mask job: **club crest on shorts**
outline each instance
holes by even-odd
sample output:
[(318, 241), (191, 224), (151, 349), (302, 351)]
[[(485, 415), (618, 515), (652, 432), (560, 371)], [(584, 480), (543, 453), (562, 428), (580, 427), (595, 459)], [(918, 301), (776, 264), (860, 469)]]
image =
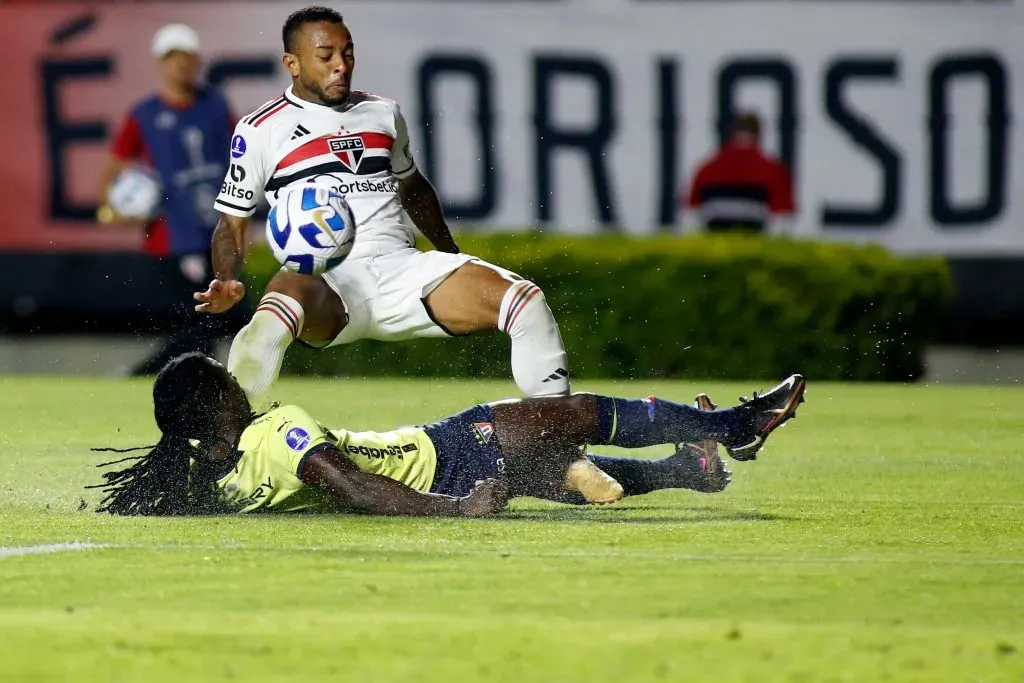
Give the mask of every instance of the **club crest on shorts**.
[(494, 424), (489, 422), (478, 422), (473, 424), (477, 439), (482, 444), (488, 444), (494, 432)]
[(307, 431), (300, 427), (294, 427), (287, 432), (285, 439), (286, 443), (291, 450), (301, 451), (308, 447), (310, 443), (310, 436)]
[(359, 135), (336, 138), (329, 138), (328, 143), (330, 151), (337, 157), (350, 173), (356, 174), (365, 150), (365, 143)]

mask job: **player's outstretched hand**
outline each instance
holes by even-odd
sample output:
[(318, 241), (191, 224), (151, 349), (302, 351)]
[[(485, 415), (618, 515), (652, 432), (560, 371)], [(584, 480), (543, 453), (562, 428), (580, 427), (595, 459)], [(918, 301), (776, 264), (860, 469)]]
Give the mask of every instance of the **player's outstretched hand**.
[(193, 298), (200, 303), (194, 307), (196, 311), (206, 313), (221, 313), (228, 310), (242, 299), (245, 291), (243, 283), (235, 280), (223, 281), (214, 278), (205, 292), (196, 292)]
[(459, 511), (461, 516), (470, 517), (481, 517), (501, 511), (506, 507), (509, 499), (509, 493), (507, 485), (503, 481), (495, 479), (488, 479), (479, 482), (471, 493), (460, 500)]

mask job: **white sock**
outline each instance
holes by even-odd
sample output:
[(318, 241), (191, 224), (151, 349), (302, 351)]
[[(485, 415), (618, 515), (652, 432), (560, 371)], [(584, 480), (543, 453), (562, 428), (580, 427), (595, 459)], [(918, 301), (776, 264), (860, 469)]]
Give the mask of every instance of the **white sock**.
[(570, 391), (567, 357), (557, 324), (542, 291), (532, 282), (520, 280), (513, 283), (506, 292), (499, 310), (498, 327), (511, 337), (511, 362), (514, 379), (524, 394), (530, 397), (560, 395), (568, 395)]
[(267, 408), (267, 393), (278, 377), (284, 356), (288, 347), (301, 332), (304, 319), (304, 310), (298, 302), (289, 296), (271, 291), (262, 298), (250, 322), (238, 332), (232, 343), (228, 360), (228, 370), (238, 380), (248, 397), (254, 411), (261, 412)]

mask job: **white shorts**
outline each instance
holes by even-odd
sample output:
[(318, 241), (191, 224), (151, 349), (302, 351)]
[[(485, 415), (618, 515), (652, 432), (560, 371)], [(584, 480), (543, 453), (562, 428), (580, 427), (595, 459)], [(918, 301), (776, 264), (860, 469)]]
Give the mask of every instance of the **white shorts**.
[(348, 324), (328, 346), (347, 344), (362, 339), (398, 341), (420, 338), (451, 336), (449, 332), (434, 322), (423, 300), (442, 282), (457, 269), (470, 262), (491, 268), (509, 280), (521, 279), (513, 273), (469, 255), (431, 251), (427, 252), (405, 246), (392, 250), (348, 259), (322, 276), (329, 286), (339, 295), (346, 307), (349, 319)]

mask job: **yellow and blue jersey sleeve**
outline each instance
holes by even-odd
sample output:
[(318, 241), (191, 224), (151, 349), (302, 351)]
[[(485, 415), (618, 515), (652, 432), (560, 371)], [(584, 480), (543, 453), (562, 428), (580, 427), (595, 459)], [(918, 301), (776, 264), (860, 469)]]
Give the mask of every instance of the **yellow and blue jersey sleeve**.
[(387, 432), (364, 431), (357, 432), (341, 429), (330, 430), (329, 435), (341, 452), (364, 472), (388, 477), (420, 492), (429, 492), (433, 486), (437, 465), (437, 454), (435, 446), (423, 429), (418, 427), (405, 427)]
[(310, 456), (326, 448), (335, 448), (334, 439), (312, 416), (297, 406), (289, 405), (274, 409), (256, 419), (243, 433), (238, 446), (240, 456), (233, 470), (216, 482), (224, 500), (242, 512), (251, 512), (261, 510), (290, 511), (332, 508), (326, 495), (315, 489), (304, 485), (300, 478), (303, 466)]

